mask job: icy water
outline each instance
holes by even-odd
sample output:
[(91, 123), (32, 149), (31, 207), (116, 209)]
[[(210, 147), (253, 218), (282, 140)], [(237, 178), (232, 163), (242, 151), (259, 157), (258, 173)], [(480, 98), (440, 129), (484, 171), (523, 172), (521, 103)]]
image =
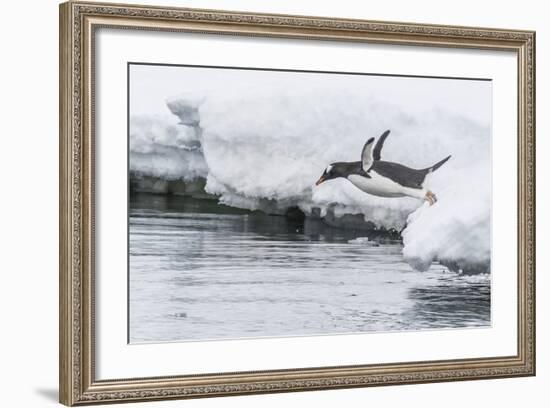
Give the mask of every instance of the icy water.
[(129, 325), (130, 343), (328, 334), (490, 326), (490, 275), (464, 276), (452, 272), (435, 263), (428, 272), (416, 272), (402, 260), (400, 242), (365, 243), (365, 233), (329, 227), (317, 220), (298, 220), (229, 208), (212, 201), (170, 196), (140, 194), (132, 195), (130, 212)]

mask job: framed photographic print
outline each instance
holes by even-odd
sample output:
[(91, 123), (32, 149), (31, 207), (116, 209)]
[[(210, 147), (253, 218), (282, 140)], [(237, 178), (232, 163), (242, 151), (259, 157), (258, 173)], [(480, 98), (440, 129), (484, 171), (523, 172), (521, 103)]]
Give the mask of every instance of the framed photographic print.
[(60, 5), (60, 401), (66, 405), (185, 398), (535, 375), (535, 32), (525, 31), (125, 5), (70, 2)]

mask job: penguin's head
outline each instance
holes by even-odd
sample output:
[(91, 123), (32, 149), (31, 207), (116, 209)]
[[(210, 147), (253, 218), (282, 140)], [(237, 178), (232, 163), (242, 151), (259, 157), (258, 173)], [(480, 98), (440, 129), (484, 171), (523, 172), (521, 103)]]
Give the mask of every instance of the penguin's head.
[(319, 185), (324, 182), (328, 180), (334, 179), (343, 176), (342, 172), (341, 174), (338, 164), (340, 163), (332, 163), (326, 168), (321, 176), (317, 181), (315, 184), (318, 186)]

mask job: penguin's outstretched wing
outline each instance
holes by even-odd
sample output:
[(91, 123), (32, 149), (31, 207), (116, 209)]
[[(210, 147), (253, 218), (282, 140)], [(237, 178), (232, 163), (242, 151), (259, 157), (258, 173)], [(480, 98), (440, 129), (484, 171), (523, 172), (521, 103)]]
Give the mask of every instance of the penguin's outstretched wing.
[(389, 134), (391, 130), (386, 130), (378, 139), (373, 151), (373, 159), (376, 160), (381, 160), (381, 151), (383, 147), (385, 140)]
[(373, 154), (372, 150), (373, 146), (374, 138), (369, 138), (363, 147), (361, 161), (362, 168), (364, 172), (368, 172), (372, 165), (374, 161), (373, 158)]

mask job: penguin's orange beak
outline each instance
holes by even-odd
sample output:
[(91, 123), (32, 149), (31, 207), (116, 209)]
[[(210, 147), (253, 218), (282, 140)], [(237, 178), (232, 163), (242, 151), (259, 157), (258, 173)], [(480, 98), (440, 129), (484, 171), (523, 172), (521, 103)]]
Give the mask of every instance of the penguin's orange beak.
[(321, 176), (317, 181), (315, 184), (317, 186), (324, 182), (325, 180), (324, 176)]

